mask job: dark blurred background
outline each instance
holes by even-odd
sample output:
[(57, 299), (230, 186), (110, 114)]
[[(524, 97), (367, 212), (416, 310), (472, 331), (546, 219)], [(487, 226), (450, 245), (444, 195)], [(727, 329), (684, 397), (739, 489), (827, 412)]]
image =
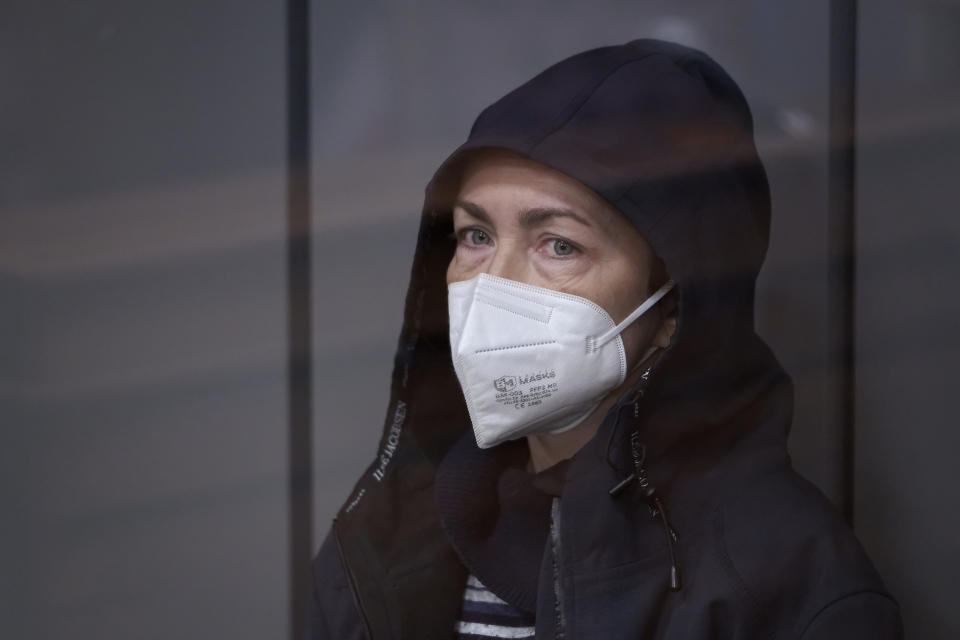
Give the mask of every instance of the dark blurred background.
[[(292, 543), (311, 532), (291, 529), (289, 436), (291, 425), (288, 317), (288, 58), (292, 46), (284, 3), (237, 1), (4, 3), (0, 10), (0, 568), (0, 635), (6, 638), (289, 638), (296, 628), (289, 603), (303, 594), (290, 568)], [(759, 284), (758, 326), (797, 384), (791, 450), (796, 466), (840, 505), (845, 497), (845, 471), (852, 470), (854, 527), (902, 607), (909, 636), (960, 638), (954, 574), (960, 565), (956, 414), (960, 257), (960, 228), (953, 190), (960, 171), (960, 0), (860, 1), (856, 32), (848, 34), (856, 52), (856, 171), (846, 187), (855, 193), (853, 449), (844, 451), (836, 354), (829, 340), (838, 316), (831, 296), (831, 163), (830, 76), (838, 61), (829, 0), (453, 2), (309, 2), (310, 243), (312, 335), (312, 505), (312, 548), (376, 451), (424, 186), (435, 167), (464, 137), (480, 109), (554, 61), (587, 48), (653, 35), (710, 52), (741, 85), (754, 111), (758, 144), (770, 176), (774, 207), (770, 254)]]

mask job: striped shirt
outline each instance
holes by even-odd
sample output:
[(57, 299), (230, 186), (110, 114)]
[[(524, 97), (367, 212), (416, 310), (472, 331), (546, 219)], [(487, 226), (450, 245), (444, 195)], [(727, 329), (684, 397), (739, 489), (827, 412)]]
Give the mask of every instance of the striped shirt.
[(535, 637), (534, 616), (524, 612), (507, 603), (491, 592), (474, 576), (470, 575), (467, 582), (460, 616), (456, 624), (454, 638), (458, 640), (511, 639), (531, 639)]

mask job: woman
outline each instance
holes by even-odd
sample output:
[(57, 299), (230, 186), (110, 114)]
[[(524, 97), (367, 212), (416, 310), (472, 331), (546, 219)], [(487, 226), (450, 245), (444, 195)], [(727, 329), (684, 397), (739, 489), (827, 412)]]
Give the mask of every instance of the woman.
[(551, 67), (480, 113), (467, 141), (442, 164), (428, 187), (380, 453), (342, 508), (314, 564), (313, 638), (614, 638), (901, 637), (899, 610), (854, 537), (825, 498), (791, 469), (785, 446), (793, 402), (789, 379), (753, 329), (754, 283), (766, 251), (770, 211), (768, 185), (754, 146), (750, 111), (738, 87), (717, 64), (701, 52), (652, 39), (580, 53)]

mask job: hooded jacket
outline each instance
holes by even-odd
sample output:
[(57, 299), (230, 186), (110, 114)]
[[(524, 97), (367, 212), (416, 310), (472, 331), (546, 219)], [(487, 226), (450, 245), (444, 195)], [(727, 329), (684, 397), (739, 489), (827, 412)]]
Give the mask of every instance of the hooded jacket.
[[(502, 599), (536, 614), (537, 637), (576, 640), (631, 638), (901, 638), (900, 612), (854, 536), (825, 497), (791, 468), (786, 446), (792, 411), (792, 383), (754, 329), (754, 286), (767, 249), (770, 219), (769, 187), (754, 144), (752, 117), (741, 91), (720, 66), (700, 51), (661, 41), (645, 39), (580, 53), (549, 68), (481, 112), (466, 142), (441, 165), (427, 189), (391, 386), (391, 398), (377, 454), (338, 513), (313, 565), (314, 588), (308, 638), (432, 639), (452, 637), (469, 569)], [(445, 269), (453, 253), (451, 203), (461, 168), (472, 151), (492, 147), (506, 149), (568, 174), (596, 192), (631, 221), (664, 262), (676, 285), (677, 326), (670, 344), (637, 386), (625, 392), (603, 421), (595, 437), (568, 462), (550, 536), (551, 496), (534, 488), (517, 466), (524, 454), (522, 442), (478, 450), (451, 362), (447, 320)]]

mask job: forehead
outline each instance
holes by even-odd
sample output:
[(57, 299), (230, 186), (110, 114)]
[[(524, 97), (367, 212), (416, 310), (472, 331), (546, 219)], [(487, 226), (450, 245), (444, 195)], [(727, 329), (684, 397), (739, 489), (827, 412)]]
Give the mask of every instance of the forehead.
[(546, 207), (567, 208), (597, 223), (601, 227), (633, 226), (625, 217), (593, 191), (578, 181), (558, 171), (540, 163), (505, 151), (491, 150), (473, 154), (467, 161), (462, 171), (456, 200), (484, 200), (476, 204), (496, 208), (498, 212), (507, 213), (531, 207)]

